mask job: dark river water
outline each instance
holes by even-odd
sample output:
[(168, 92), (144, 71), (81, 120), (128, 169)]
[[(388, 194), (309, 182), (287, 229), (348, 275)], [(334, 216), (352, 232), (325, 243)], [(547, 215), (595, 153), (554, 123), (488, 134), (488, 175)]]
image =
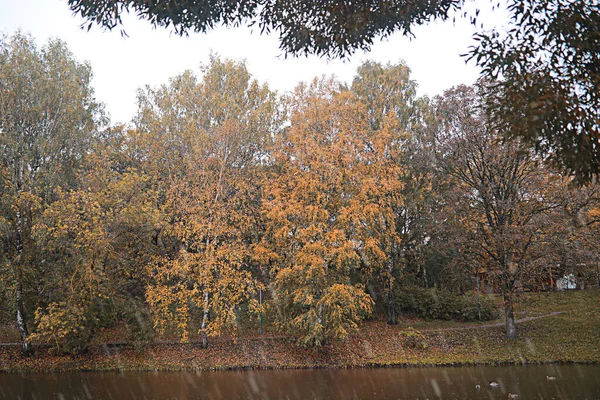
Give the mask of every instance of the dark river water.
[[(506, 399), (511, 398), (520, 400), (539, 399), (600, 399), (600, 365), (545, 365), (525, 367), (390, 368), (384, 369), (260, 371), (237, 371), (173, 373), (166, 372), (150, 373), (75, 373), (53, 374), (0, 374), (0, 399), (109, 399), (120, 400), (143, 399), (310, 399)], [(489, 381), (497, 382), (499, 387), (490, 387)]]

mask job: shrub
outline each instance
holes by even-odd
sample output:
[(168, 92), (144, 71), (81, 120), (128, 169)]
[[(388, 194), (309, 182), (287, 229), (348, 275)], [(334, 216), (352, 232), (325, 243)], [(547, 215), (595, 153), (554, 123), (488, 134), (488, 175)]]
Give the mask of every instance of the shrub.
[(410, 327), (406, 329), (401, 331), (400, 331), (398, 335), (402, 341), (403, 345), (410, 348), (414, 349), (423, 350), (427, 348), (427, 339), (420, 331)]
[[(467, 295), (461, 296), (457, 296), (446, 290), (430, 289), (426, 289), (413, 286), (403, 287), (396, 295), (396, 305), (400, 311), (414, 314), (425, 319), (457, 320), (465, 322), (474, 321), (478, 321), (477, 301), (477, 297)], [(494, 303), (485, 297), (481, 297), (481, 315), (483, 321), (497, 318), (497, 312)]]
[(35, 333), (31, 335), (31, 340), (42, 340), (52, 345), (51, 351), (56, 354), (76, 354), (86, 350), (90, 341), (94, 327), (98, 323), (94, 317), (87, 314), (85, 305), (75, 304), (69, 304), (65, 302), (51, 303), (45, 310), (38, 308), (35, 313), (35, 318), (37, 329)]
[(132, 301), (126, 307), (124, 315), (125, 328), (128, 342), (138, 351), (140, 351), (155, 341), (155, 333), (153, 327), (153, 323), (150, 312), (144, 305), (139, 305)]
[[(476, 295), (471, 295), (467, 294), (459, 297), (462, 304), (460, 313), (457, 319), (463, 322), (479, 321), (478, 310), (478, 300)], [(494, 302), (488, 297), (484, 295), (480, 297), (480, 303), (481, 321), (487, 321), (497, 319), (499, 316), (498, 310)]]

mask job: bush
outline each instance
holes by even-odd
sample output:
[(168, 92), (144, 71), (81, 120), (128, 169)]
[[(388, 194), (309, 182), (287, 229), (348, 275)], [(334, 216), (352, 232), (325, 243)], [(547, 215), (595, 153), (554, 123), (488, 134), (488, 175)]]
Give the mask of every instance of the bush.
[(404, 346), (414, 349), (423, 350), (427, 348), (427, 339), (420, 331), (410, 327), (398, 333), (401, 339)]
[[(402, 288), (400, 292), (396, 294), (396, 305), (400, 311), (415, 314), (424, 319), (457, 320), (465, 322), (474, 321), (478, 321), (477, 301), (477, 297), (468, 295), (462, 296), (457, 296), (448, 291), (435, 289), (425, 289), (413, 286)], [(497, 312), (494, 303), (483, 296), (481, 299), (481, 316), (483, 321), (491, 320), (497, 318)]]
[(37, 329), (35, 333), (31, 335), (31, 340), (40, 340), (45, 341), (52, 346), (51, 352), (57, 354), (75, 354), (80, 353), (86, 350), (90, 341), (94, 327), (98, 323), (94, 316), (87, 315), (85, 305), (79, 304), (69, 304), (64, 301), (59, 303), (51, 303), (45, 310), (38, 308), (35, 313), (35, 318)]
[[(479, 321), (478, 310), (478, 300), (476, 295), (464, 295), (459, 297), (460, 301), (462, 304), (460, 314), (457, 319), (463, 322)], [(491, 299), (485, 296), (480, 296), (480, 303), (481, 321), (487, 321), (497, 319), (499, 315), (496, 305)]]
[(153, 328), (153, 324), (150, 313), (147, 307), (139, 305), (132, 301), (127, 306), (125, 310), (125, 325), (128, 343), (129, 342), (138, 352), (150, 344), (154, 342), (155, 337), (155, 333)]

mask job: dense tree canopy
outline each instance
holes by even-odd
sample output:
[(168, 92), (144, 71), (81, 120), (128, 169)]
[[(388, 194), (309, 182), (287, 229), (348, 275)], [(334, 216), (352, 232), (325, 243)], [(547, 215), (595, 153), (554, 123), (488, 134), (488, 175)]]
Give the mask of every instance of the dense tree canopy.
[(282, 49), (287, 54), (314, 54), (328, 56), (345, 56), (359, 49), (368, 49), (376, 38), (389, 35), (397, 31), (410, 34), (412, 26), (421, 24), (436, 17), (447, 18), (449, 10), (459, 7), (461, 0), (409, 1), (405, 0), (329, 1), (238, 0), (232, 1), (213, 0), (203, 1), (89, 0), (68, 0), (71, 9), (93, 23), (111, 29), (120, 24), (122, 15), (130, 11), (158, 26), (172, 27), (177, 34), (185, 34), (190, 31), (204, 32), (220, 24), (235, 26), (240, 24), (257, 25), (262, 32), (276, 31), (279, 35)]
[[(517, 137), (540, 152), (551, 152), (553, 161), (564, 173), (575, 176), (580, 183), (590, 181), (600, 173), (599, 127), (600, 109), (600, 33), (599, 1), (561, 0), (507, 0), (510, 19), (507, 30), (480, 31), (473, 36), (476, 42), (466, 56), (482, 67), (482, 76), (496, 80), (496, 84), (489, 94), (488, 105), (494, 117), (490, 122), (496, 125), (506, 137)], [(240, 24), (257, 25), (262, 32), (276, 31), (280, 37), (280, 46), (287, 55), (313, 54), (329, 57), (346, 57), (358, 50), (368, 50), (376, 39), (387, 36), (397, 31), (410, 35), (412, 27), (437, 18), (445, 19), (464, 6), (464, 0), (407, 1), (403, 0), (365, 1), (287, 1), (271, 0), (201, 1), (91, 0), (67, 0), (71, 9), (88, 20), (88, 28), (95, 24), (111, 29), (120, 24), (122, 15), (130, 11), (158, 26), (170, 26), (180, 35), (190, 31), (203, 32), (218, 25), (236, 26)], [(477, 24), (477, 11), (469, 17), (473, 24)]]
[(598, 176), (600, 168), (600, 5), (598, 1), (521, 0), (509, 2), (511, 23), (507, 32), (496, 30), (475, 35), (477, 44), (471, 48), (470, 56), (483, 68), (483, 76), (493, 82), (486, 95), (487, 106), (491, 112), (493, 125), (507, 137), (519, 138), (542, 154), (551, 154), (551, 160), (561, 169), (581, 182), (586, 182)]
[(155, 325), (161, 332), (173, 325), (182, 339), (187, 341), (190, 328), (190, 316), (195, 310), (201, 310), (202, 316), (200, 331), (206, 347), (208, 337), (236, 327), (235, 308), (249, 301), (254, 305), (253, 296), (259, 285), (252, 273), (250, 247), (259, 234), (261, 197), (261, 162), (272, 136), (277, 128), (277, 103), (273, 92), (253, 79), (244, 64), (212, 58), (200, 81), (189, 71), (156, 90), (149, 89), (139, 94), (138, 127), (157, 142), (148, 155), (161, 173), (157, 174), (165, 193), (163, 212), (170, 222), (164, 233), (176, 244), (177, 250), (158, 258), (149, 267), (150, 283), (145, 294), (154, 318)]

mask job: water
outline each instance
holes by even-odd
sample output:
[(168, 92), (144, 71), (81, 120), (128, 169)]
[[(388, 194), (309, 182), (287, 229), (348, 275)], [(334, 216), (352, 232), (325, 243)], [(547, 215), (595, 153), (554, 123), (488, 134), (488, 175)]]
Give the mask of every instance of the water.
[[(526, 367), (390, 368), (386, 369), (262, 371), (236, 371), (172, 373), (167, 372), (149, 373), (73, 373), (51, 374), (0, 374), (0, 399), (82, 399), (110, 399), (121, 400), (144, 399), (152, 400), (175, 399), (181, 400), (204, 399), (476, 399), (508, 399), (509, 393), (520, 395), (515, 399), (600, 399), (600, 365), (545, 365)], [(490, 380), (497, 382), (500, 387), (494, 388), (489, 385)], [(546, 376), (554, 376), (556, 380), (548, 380)]]

